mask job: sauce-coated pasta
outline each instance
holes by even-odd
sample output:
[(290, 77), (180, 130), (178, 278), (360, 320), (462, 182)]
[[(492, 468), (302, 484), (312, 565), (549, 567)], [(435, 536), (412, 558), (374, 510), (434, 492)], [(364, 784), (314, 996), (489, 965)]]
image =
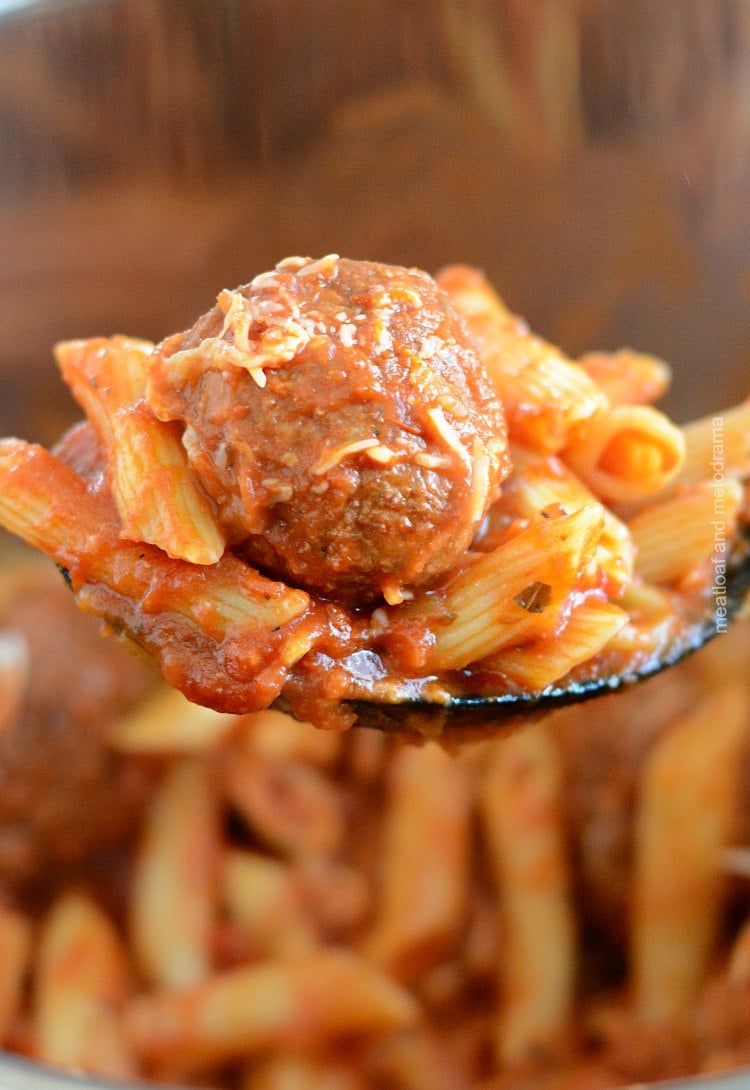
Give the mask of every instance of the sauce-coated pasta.
[(477, 271), (454, 265), (434, 279), (421, 271), (329, 256), (319, 259), (288, 258), (237, 290), (220, 292), (216, 305), (186, 331), (154, 345), (121, 336), (58, 344), (57, 363), (88, 419), (64, 438), (54, 454), (18, 440), (0, 440), (0, 522), (49, 554), (63, 568), (80, 605), (137, 642), (157, 659), (167, 680), (194, 701), (224, 712), (245, 713), (282, 701), (300, 718), (340, 729), (354, 722), (353, 701), (446, 703), (454, 694), (539, 693), (561, 680), (626, 675), (655, 661), (665, 646), (690, 648), (705, 617), (726, 621), (726, 574), (739, 529), (748, 517), (744, 480), (750, 473), (750, 438), (746, 404), (717, 417), (728, 452), (717, 487), (705, 421), (682, 429), (646, 401), (664, 391), (667, 365), (632, 352), (590, 354), (578, 363), (528, 330)]

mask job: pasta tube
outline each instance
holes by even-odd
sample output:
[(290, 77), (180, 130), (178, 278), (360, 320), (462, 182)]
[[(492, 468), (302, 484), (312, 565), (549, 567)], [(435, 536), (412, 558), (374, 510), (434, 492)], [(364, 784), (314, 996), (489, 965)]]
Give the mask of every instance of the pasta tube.
[(364, 945), (368, 958), (400, 979), (409, 981), (445, 957), (446, 952), (456, 940), (464, 918), (469, 860), (469, 785), (465, 769), (435, 742), (419, 747), (407, 746), (397, 750), (390, 770), (380, 911), (376, 927)]
[(585, 430), (565, 451), (564, 458), (579, 477), (596, 495), (608, 503), (617, 505), (635, 503), (660, 492), (677, 478), (685, 460), (685, 441), (682, 431), (669, 421), (666, 416), (650, 406), (618, 406), (596, 417)]
[(415, 999), (396, 983), (367, 964), (363, 959), (342, 950), (322, 949), (308, 955), (265, 962), (213, 976), (197, 988), (158, 992), (135, 999), (126, 1013), (129, 1034), (139, 1055), (148, 1060), (174, 1059), (187, 1066), (253, 1056), (273, 1048), (293, 1049), (311, 1043), (317, 1045), (343, 1034), (372, 1032), (412, 1025), (420, 1013)]
[(244, 710), (268, 704), (280, 690), (289, 667), (307, 652), (316, 637), (316, 621), (308, 594), (265, 578), (228, 552), (209, 570), (172, 559), (153, 546), (121, 541), (115, 513), (105, 496), (90, 491), (76, 473), (40, 447), (10, 439), (0, 441), (0, 524), (49, 555), (65, 570), (82, 608), (110, 621), (156, 657), (168, 682), (172, 677), (189, 698), (229, 712), (240, 702)]
[(70, 1069), (97, 1072), (106, 1077), (129, 1081), (135, 1077), (137, 1069), (124, 1029), (121, 1014), (128, 992), (128, 975), (124, 949), (109, 919), (87, 895), (71, 892), (61, 896), (53, 905), (40, 936), (36, 967), (33, 1026), (35, 1051), (38, 1058), (48, 1064)]
[(658, 1022), (689, 1010), (705, 975), (718, 934), (724, 877), (721, 872), (721, 854), (730, 842), (736, 810), (740, 757), (748, 732), (748, 698), (743, 688), (728, 686), (708, 695), (698, 708), (665, 734), (651, 755), (644, 773), (636, 818), (636, 840), (633, 887), (632, 960), (636, 1012), (643, 1021)]
[(110, 477), (110, 484), (122, 526), (122, 536), (130, 540), (153, 543), (170, 555), (196, 564), (214, 564), (224, 552), (224, 537), (214, 517), (210, 503), (190, 474), (187, 456), (174, 427), (157, 419), (145, 405), (147, 358), (154, 346), (149, 342), (119, 336), (59, 343), (54, 350), (61, 373), (97, 431)]
[[(401, 632), (405, 630), (406, 651), (421, 645), (413, 639), (413, 626), (421, 620), (429, 623), (433, 636), (431, 645), (424, 651), (425, 659), (420, 665), (430, 670), (459, 669), (471, 662), (483, 659), (504, 647), (519, 645), (553, 632), (562, 621), (563, 607), (593, 556), (601, 538), (603, 519), (601, 506), (594, 503), (566, 516), (550, 518), (527, 528), (490, 553), (480, 555), (472, 564), (448, 583), (438, 600), (427, 599), (402, 607), (401, 614), (394, 610), (385, 638), (395, 654), (403, 653)], [(533, 600), (536, 587), (544, 588), (538, 602)]]
[(690, 487), (645, 508), (632, 518), (628, 525), (637, 552), (636, 569), (644, 579), (658, 583), (676, 584), (713, 556), (726, 563), (731, 541), (734, 537), (743, 501), (743, 491), (739, 482), (727, 477), (718, 488), (708, 481)]
[(542, 730), (524, 728), (497, 743), (482, 788), (482, 815), (505, 935), (498, 971), (502, 1000), (496, 1036), (498, 1057), (502, 1063), (519, 1063), (538, 1046), (542, 1046), (564, 1031), (573, 1013), (577, 945), (572, 902), (572, 883), (562, 825), (561, 760), (551, 736)]
[(505, 407), (511, 439), (546, 452), (556, 452), (567, 446), (575, 433), (588, 421), (608, 406), (606, 395), (581, 366), (568, 359), (556, 348), (529, 332), (524, 322), (507, 309), (485, 277), (478, 271), (462, 266), (452, 266), (441, 271), (436, 279), (465, 319), (477, 343), (480, 355)]
[(165, 987), (182, 987), (195, 984), (207, 977), (210, 970), (209, 939), (215, 908), (215, 890), (219, 856), (219, 835), (217, 809), (205, 767), (190, 759), (183, 759), (171, 768), (154, 796), (134, 870), (131, 910), (131, 927), (133, 946), (140, 967), (147, 979)]

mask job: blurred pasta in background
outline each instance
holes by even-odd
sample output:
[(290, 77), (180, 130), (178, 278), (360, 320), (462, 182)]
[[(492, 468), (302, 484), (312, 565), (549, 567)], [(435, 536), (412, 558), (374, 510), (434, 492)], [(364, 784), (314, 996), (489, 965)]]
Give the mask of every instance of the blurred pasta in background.
[[(691, 1072), (727, 1070), (750, 1062), (750, 1021), (747, 1016), (750, 850), (746, 759), (750, 736), (749, 630), (745, 624), (646, 687), (566, 711), (505, 737), (448, 751), (432, 741), (418, 746), (364, 728), (342, 733), (323, 732), (271, 710), (236, 718), (191, 705), (78, 613), (61, 579), (24, 558), (3, 585), (0, 673), (0, 772), (5, 788), (0, 808), (0, 1035), (5, 1048), (53, 1067), (122, 1079), (142, 1078), (253, 1090), (390, 1087), (399, 1090), (612, 1087)], [(97, 705), (86, 692), (97, 678), (109, 696)], [(69, 681), (60, 700), (61, 671)]]

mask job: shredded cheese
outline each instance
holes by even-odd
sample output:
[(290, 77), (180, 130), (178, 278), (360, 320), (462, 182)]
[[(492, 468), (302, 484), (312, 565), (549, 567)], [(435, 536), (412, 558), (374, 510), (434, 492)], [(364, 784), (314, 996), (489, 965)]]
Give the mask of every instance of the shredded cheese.
[(353, 454), (381, 446), (376, 438), (368, 438), (340, 445), (329, 452), (314, 466), (311, 472), (315, 475), (321, 475), (327, 472), (338, 464), (345, 458)]
[(291, 270), (299, 269), (308, 264), (312, 260), (308, 257), (294, 256), (290, 256), (277, 263), (276, 267), (278, 270), (293, 269)]
[(379, 445), (367, 448), (366, 452), (368, 457), (379, 464), (386, 465), (390, 464), (399, 457), (398, 453), (385, 445)]
[(428, 469), (434, 469), (445, 468), (449, 463), (447, 459), (443, 456), (435, 455), (425, 451), (420, 451), (414, 457), (415, 464)]
[(469, 510), (469, 518), (471, 522), (478, 522), (484, 514), (490, 483), (490, 459), (481, 442), (475, 437), (473, 447), (472, 475), (470, 505)]
[(249, 322), (245, 315), (244, 298), (240, 292), (225, 290), (221, 291), (217, 297), (217, 302), (224, 315), (224, 321), (219, 334), (219, 338), (224, 338), (231, 331), (234, 337), (234, 343), (237, 348), (245, 351), (249, 351)]
[(325, 275), (331, 271), (339, 259), (339, 254), (331, 253), (303, 267), (299, 268), (298, 273), (299, 276), (308, 276), (317, 274), (321, 274)]
[[(268, 382), (263, 368), (278, 367), (292, 360), (311, 341), (311, 332), (293, 317), (276, 316), (277, 304), (267, 308), (265, 300), (250, 302), (238, 291), (223, 290), (217, 297), (217, 302), (225, 317), (218, 336), (207, 337), (195, 348), (177, 352), (170, 359), (171, 365), (198, 360), (213, 367), (235, 366), (244, 368), (261, 389)], [(232, 334), (232, 341), (225, 340), (228, 334)]]
[(469, 463), (469, 456), (457, 433), (448, 421), (440, 406), (433, 406), (428, 410), (427, 415), (437, 434), (443, 441), (446, 446), (459, 456), (464, 463)]

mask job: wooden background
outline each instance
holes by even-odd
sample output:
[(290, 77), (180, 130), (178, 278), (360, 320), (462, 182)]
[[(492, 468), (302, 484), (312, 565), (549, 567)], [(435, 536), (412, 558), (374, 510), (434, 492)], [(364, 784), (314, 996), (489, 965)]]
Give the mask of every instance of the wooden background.
[(75, 413), (54, 372), (49, 348), (59, 338), (121, 332), (157, 338), (191, 323), (221, 288), (245, 281), (287, 254), (343, 253), (435, 268), (449, 261), (467, 261), (484, 267), (513, 307), (571, 352), (628, 344), (662, 354), (676, 366), (676, 384), (667, 407), (685, 419), (750, 390), (750, 5), (743, 0), (368, 0), (80, 0), (71, 4), (41, 4), (26, 18), (0, 18), (0, 434), (12, 432), (49, 442)]

